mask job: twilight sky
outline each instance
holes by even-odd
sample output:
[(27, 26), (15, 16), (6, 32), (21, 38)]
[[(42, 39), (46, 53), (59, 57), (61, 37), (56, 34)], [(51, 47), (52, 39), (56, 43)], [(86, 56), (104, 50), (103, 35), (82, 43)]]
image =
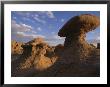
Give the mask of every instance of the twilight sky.
[[(47, 43), (48, 42), (51, 45), (63, 44), (64, 40), (64, 38), (59, 37), (57, 34), (58, 32), (61, 28), (68, 20), (74, 16), (84, 14), (92, 14), (100, 17), (100, 12), (96, 11), (12, 11), (11, 14), (11, 36), (12, 40), (15, 40), (21, 42), (26, 42), (35, 38), (39, 37), (43, 37)], [(86, 40), (100, 40), (100, 31), (99, 26), (97, 29), (88, 33), (86, 37)]]

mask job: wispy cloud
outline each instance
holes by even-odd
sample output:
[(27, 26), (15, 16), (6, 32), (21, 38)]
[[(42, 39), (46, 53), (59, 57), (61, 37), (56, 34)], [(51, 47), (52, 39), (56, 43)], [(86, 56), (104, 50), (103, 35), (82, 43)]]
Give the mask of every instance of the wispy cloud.
[(64, 40), (63, 39), (59, 40), (55, 39), (47, 39), (49, 40), (45, 39), (48, 44), (51, 45), (55, 46), (56, 45), (65, 43), (64, 42)]
[(30, 12), (26, 11), (27, 12), (23, 11), (14, 12), (17, 14), (22, 18), (20, 19), (27, 20), (34, 19), (36, 21), (40, 23), (46, 24), (45, 23), (47, 22), (43, 19), (48, 18), (55, 18), (55, 16), (53, 12), (51, 11), (34, 11)]
[(45, 38), (45, 36), (38, 34), (27, 34), (23, 32), (17, 32), (17, 36), (23, 38), (31, 38), (31, 39), (39, 37)]
[[(40, 34), (37, 34), (37, 33), (33, 27), (29, 25), (25, 24), (21, 22), (22, 23), (18, 23), (14, 20), (12, 20), (11, 24), (12, 36), (13, 36), (22, 40), (23, 39), (31, 39), (39, 37), (45, 38), (45, 36)], [(42, 28), (38, 27), (38, 31), (41, 31), (41, 29)]]
[(17, 21), (12, 20), (11, 25), (12, 35), (14, 35), (18, 37), (32, 38), (35, 38), (40, 36), (44, 38), (44, 36), (43, 35), (35, 34), (38, 32), (34, 31), (34, 30), (32, 26), (24, 24), (25, 23), (21, 23), (19, 24), (15, 22)]
[(46, 38), (45, 37), (46, 42), (50, 44), (51, 45), (63, 44), (64, 43), (65, 37), (60, 37), (54, 34), (53, 36)]
[(22, 20), (27, 21), (34, 23), (36, 22), (30, 18), (26, 17), (22, 17)]
[(36, 31), (32, 31), (33, 35), (34, 34), (38, 33)]
[(39, 18), (39, 16), (35, 16), (34, 18), (33, 16), (34, 20), (35, 20), (40, 23), (46, 24), (45, 23), (47, 22)]
[(55, 18), (55, 17), (52, 11), (47, 11), (46, 13), (49, 18)]
[(16, 11), (15, 13), (21, 16), (28, 17), (32, 16), (31, 15), (31, 13), (27, 11)]
[(19, 24), (15, 22), (17, 21), (12, 20), (11, 25), (12, 32), (16, 32), (19, 31), (23, 32), (30, 31), (33, 29), (30, 25), (28, 25), (21, 23)]
[(57, 35), (55, 35), (54, 34), (53, 39), (60, 40), (65, 38), (63, 37), (61, 37)]
[(32, 29), (32, 26), (21, 23), (20, 25), (23, 27), (29, 29), (27, 30)]
[[(43, 19), (46, 18), (48, 18), (46, 17), (51, 18), (55, 18), (54, 14), (52, 13), (54, 12), (48, 11), (38, 11), (40, 12), (35, 12), (37, 13), (33, 15), (33, 18), (37, 21), (44, 24), (47, 22)], [(44, 14), (46, 15), (43, 15)]]

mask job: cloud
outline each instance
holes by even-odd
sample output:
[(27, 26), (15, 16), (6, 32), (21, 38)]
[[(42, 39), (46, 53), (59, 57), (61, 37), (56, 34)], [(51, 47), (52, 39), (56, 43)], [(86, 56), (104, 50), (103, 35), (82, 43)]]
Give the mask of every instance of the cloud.
[(44, 15), (49, 18), (55, 18), (55, 16), (53, 12), (51, 11), (39, 11), (38, 14), (44, 14), (42, 15), (45, 19)]
[(50, 45), (54, 45), (54, 46), (59, 44), (63, 44), (64, 42), (65, 37), (60, 37), (56, 35), (53, 35), (53, 36), (46, 38), (45, 37), (46, 42), (50, 44)]
[(27, 17), (23, 17), (21, 18), (25, 21), (28, 21), (34, 23), (36, 22), (34, 20), (30, 20), (32, 19)]
[(62, 37), (55, 35), (53, 35), (49, 37), (44, 38), (47, 40), (45, 41), (53, 41), (53, 42), (58, 40), (61, 41), (59, 40), (64, 40), (65, 38), (66, 37)]
[(59, 43), (56, 41), (44, 41), (47, 42), (49, 45), (54, 46), (58, 44), (60, 44), (60, 41)]
[(49, 18), (55, 18), (55, 17), (52, 11), (47, 11), (46, 13)]
[(54, 35), (53, 38), (54, 39), (60, 40), (65, 38), (63, 37), (61, 37), (57, 35)]
[[(37, 14), (35, 14), (35, 17), (39, 17), (39, 15)], [(33, 14), (33, 16), (34, 16), (34, 15)]]
[(39, 18), (39, 16), (35, 16), (34, 18), (33, 16), (33, 19), (40, 23), (46, 24), (45, 23), (47, 22)]
[(23, 24), (25, 23), (21, 23), (19, 24), (15, 22), (17, 21), (12, 20), (11, 24), (12, 36), (22, 37), (23, 39), (23, 37), (30, 38), (34, 38), (39, 36), (43, 37), (45, 36), (40, 35), (36, 35), (37, 32), (33, 30), (33, 27), (29, 25)]
[(45, 36), (38, 34), (27, 34), (23, 32), (17, 32), (17, 36), (21, 38), (35, 38), (40, 37), (45, 38)]
[(37, 21), (37, 22), (45, 24), (47, 22), (43, 19), (48, 18), (55, 18), (54, 13), (51, 11), (30, 11), (32, 12), (28, 11), (19, 11), (17, 12), (12, 12), (15, 14), (19, 15), (22, 20), (29, 20), (27, 21), (32, 20), (34, 20), (31, 22), (36, 21)]
[(48, 44), (54, 46), (59, 44), (63, 44), (64, 42), (64, 40), (63, 39), (57, 40), (59, 39), (45, 39)]
[(19, 23), (21, 24), (16, 23), (16, 21), (12, 20), (11, 25), (12, 32), (16, 32), (19, 31), (23, 32), (30, 31), (33, 29), (31, 26), (25, 24)]
[[(14, 12), (21, 16), (30, 17), (36, 17), (34, 16), (38, 17), (40, 15), (41, 16), (45, 15), (46, 16), (49, 18), (55, 18), (54, 13), (51, 11), (35, 11), (37, 12), (33, 11), (29, 12), (31, 11), (17, 11), (19, 12)], [(44, 15), (42, 15), (42, 14), (43, 14)]]
[(32, 31), (33, 34), (34, 32), (34, 34), (38, 32), (34, 31)]
[(28, 29), (28, 30), (32, 29), (32, 27), (28, 25), (21, 23), (20, 25), (23, 27)]
[(19, 11), (15, 12), (15, 13), (21, 16), (28, 17), (32, 16), (31, 15), (31, 12), (25, 11)]
[(40, 12), (35, 12), (31, 11), (33, 12), (28, 11), (24, 12), (26, 11), (20, 11), (18, 12), (14, 12), (18, 15), (19, 15), (21, 19), (30, 21), (34, 22), (31, 20), (33, 19), (38, 22), (41, 23), (45, 24), (46, 22), (42, 19), (40, 18), (39, 13)]

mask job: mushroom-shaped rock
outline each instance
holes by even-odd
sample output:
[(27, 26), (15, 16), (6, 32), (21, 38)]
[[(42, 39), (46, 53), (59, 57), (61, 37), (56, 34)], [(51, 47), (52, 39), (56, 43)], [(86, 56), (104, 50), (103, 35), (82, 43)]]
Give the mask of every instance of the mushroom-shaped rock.
[(84, 15), (76, 16), (72, 18), (62, 27), (58, 33), (59, 36), (62, 37), (66, 37), (65, 41), (64, 46), (72, 46), (70, 44), (74, 41), (78, 40), (76, 41), (83, 41), (81, 42), (85, 41), (86, 33), (95, 29), (99, 26), (100, 22), (99, 17), (95, 16), (96, 15), (86, 14), (82, 14)]
[(97, 27), (99, 26), (100, 22), (99, 17), (95, 16), (96, 15), (86, 14), (82, 14), (84, 15), (76, 16), (72, 18), (62, 27), (58, 33), (59, 36), (61, 37), (65, 37), (76, 34), (86, 33), (93, 30)]
[(89, 44), (85, 41), (86, 33), (95, 29), (99, 26), (100, 22), (99, 18), (97, 16), (89, 14), (82, 14), (84, 15), (76, 16), (74, 17), (69, 20), (61, 29), (60, 31), (59, 29), (58, 35), (61, 37), (66, 37), (65, 39), (64, 46), (64, 50), (62, 56), (62, 58), (65, 62), (70, 61), (68, 62), (76, 61), (78, 61), (76, 62), (80, 61), (80, 59), (88, 58), (89, 55), (90, 57), (91, 52), (96, 48), (94, 48)]

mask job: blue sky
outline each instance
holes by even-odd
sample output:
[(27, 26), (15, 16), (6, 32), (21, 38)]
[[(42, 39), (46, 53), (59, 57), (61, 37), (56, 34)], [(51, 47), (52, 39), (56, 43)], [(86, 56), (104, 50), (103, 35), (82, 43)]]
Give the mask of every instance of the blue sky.
[[(50, 44), (51, 45), (63, 44), (64, 40), (64, 38), (62, 38), (57, 35), (59, 30), (60, 30), (63, 25), (71, 18), (77, 15), (86, 14), (92, 14), (100, 17), (100, 12), (96, 11), (12, 11), (11, 14), (11, 29), (12, 35), (11, 33), (12, 40), (15, 40), (21, 42), (26, 42), (35, 38), (40, 37), (44, 38), (46, 42)], [(97, 29), (93, 31), (88, 33), (86, 37), (87, 40), (100, 40), (100, 31), (99, 26)]]

